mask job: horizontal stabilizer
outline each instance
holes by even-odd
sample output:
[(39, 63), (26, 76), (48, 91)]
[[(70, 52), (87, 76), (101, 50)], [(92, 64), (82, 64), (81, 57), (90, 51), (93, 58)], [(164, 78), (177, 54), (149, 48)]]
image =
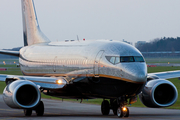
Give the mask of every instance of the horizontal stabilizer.
[(12, 51), (4, 50), (0, 50), (0, 54), (2, 54), (14, 56), (19, 57), (19, 51)]

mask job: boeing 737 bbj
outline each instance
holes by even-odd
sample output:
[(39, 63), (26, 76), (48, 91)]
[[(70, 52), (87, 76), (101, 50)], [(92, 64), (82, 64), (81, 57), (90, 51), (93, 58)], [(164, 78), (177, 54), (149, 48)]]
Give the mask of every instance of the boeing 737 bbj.
[(19, 57), (19, 65), (24, 76), (12, 75), (5, 75), (1, 74), (0, 77), (1, 81), (5, 81), (7, 85), (3, 92), (3, 98), (5, 102), (9, 107), (19, 109), (24, 109), (25, 116), (31, 116), (33, 109), (39, 117), (44, 114), (44, 105), (41, 99), (41, 92), (47, 95), (63, 98), (84, 99), (103, 98), (101, 106), (101, 111), (103, 115), (108, 115), (112, 108), (113, 113), (119, 117), (129, 117), (129, 109), (125, 106), (136, 102), (137, 94), (145, 106), (150, 107), (165, 107), (173, 105), (177, 101), (178, 95), (176, 87), (169, 81), (164, 79), (176, 77), (180, 77), (180, 71), (175, 71), (147, 74), (147, 66), (141, 53), (134, 47), (125, 43), (113, 40), (82, 41), (76, 41), (52, 42), (41, 32), (35, 11), (33, 0), (22, 0), (23, 33), (24, 37), (24, 47), (17, 52), (13, 51), (5, 51), (1, 50), (0, 53), (12, 55)]

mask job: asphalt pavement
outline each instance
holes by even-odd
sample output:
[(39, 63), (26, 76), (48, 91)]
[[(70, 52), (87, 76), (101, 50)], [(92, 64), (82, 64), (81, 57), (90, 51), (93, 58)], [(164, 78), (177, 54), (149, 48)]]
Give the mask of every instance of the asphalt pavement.
[[(0, 119), (3, 120), (12, 120), (10, 119), (17, 120), (29, 120), (33, 119), (42, 120), (48, 119), (54, 120), (58, 119), (59, 120), (72, 120), (70, 119), (77, 120), (102, 120), (121, 119), (116, 117), (118, 116), (113, 115), (112, 111), (111, 110), (110, 115), (106, 116), (104, 116), (101, 114), (100, 107), (101, 109), (100, 105), (84, 104), (83, 103), (60, 101), (59, 100), (43, 99), (41, 100), (44, 102), (45, 108), (45, 112), (44, 116), (39, 117), (38, 115), (37, 117), (34, 111), (31, 117), (25, 117), (22, 109), (13, 109), (8, 107), (4, 102), (2, 98), (2, 95), (0, 95)], [(143, 119), (149, 119), (153, 120), (158, 119), (156, 120), (172, 119), (170, 120), (175, 119), (179, 120), (180, 118), (180, 110), (152, 108), (143, 108), (133, 107), (129, 107), (130, 112), (130, 116), (127, 118), (120, 118), (123, 119), (138, 119), (136, 120)]]

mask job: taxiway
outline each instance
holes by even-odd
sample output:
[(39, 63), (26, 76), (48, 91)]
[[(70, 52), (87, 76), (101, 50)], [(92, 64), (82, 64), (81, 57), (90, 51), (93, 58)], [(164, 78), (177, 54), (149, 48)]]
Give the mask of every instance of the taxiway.
[[(121, 119), (113, 115), (112, 110), (109, 116), (105, 116), (101, 115), (100, 106), (100, 105), (85, 104), (79, 103), (68, 102), (64, 101), (64, 102), (56, 100), (44, 99), (43, 100), (43, 101), (45, 105), (45, 112), (44, 116), (40, 117), (37, 117), (34, 111), (31, 117), (25, 117), (22, 109), (12, 109), (10, 108), (6, 105), (5, 104), (2, 98), (2, 95), (0, 95), (0, 119), (7, 120), (12, 120), (10, 119), (17, 120), (23, 120), (27, 119), (29, 120), (33, 119), (42, 120), (49, 119), (54, 120), (58, 119), (59, 120), (72, 120), (70, 119), (77, 120), (102, 120)], [(149, 119), (153, 120), (158, 119), (156, 120), (167, 119), (180, 119), (180, 110), (166, 109), (146, 108), (129, 107), (130, 112), (130, 116), (127, 118), (120, 118), (123, 119), (139, 119)]]

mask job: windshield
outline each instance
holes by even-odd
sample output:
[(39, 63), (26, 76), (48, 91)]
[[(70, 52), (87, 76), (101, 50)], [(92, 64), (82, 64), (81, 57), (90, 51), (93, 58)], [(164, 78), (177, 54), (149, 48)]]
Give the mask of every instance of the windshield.
[(121, 62), (123, 63), (124, 62), (145, 62), (143, 57), (141, 56), (120, 56), (122, 57), (116, 56), (106, 56), (106, 58), (109, 62), (113, 64), (117, 64)]

